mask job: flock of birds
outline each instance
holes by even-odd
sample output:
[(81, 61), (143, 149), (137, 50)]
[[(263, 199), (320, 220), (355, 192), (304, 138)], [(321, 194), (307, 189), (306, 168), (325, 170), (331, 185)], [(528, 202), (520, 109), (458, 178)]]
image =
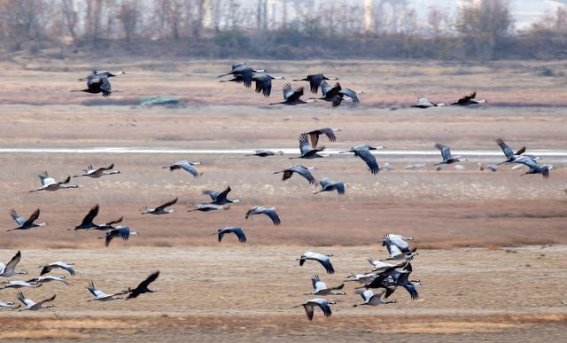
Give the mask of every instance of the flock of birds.
[[(421, 284), (419, 280), (411, 280), (409, 277), (413, 270), (411, 262), (417, 254), (416, 247), (411, 248), (408, 241), (414, 239), (395, 234), (388, 234), (381, 240), (388, 252), (388, 257), (383, 260), (367, 259), (372, 267), (370, 271), (350, 275), (343, 281), (359, 283), (355, 293), (360, 295), (362, 302), (353, 306), (373, 306), (396, 302), (388, 299), (398, 287), (404, 288), (413, 300), (420, 298), (417, 289)], [(98, 224), (94, 222), (99, 213), (100, 206), (96, 203), (73, 230), (103, 232), (104, 245), (108, 247), (114, 238), (120, 238), (125, 241), (137, 233), (126, 226), (121, 225), (123, 217)], [(320, 99), (338, 106), (348, 97), (356, 104), (360, 93), (336, 83), (333, 87), (326, 81), (339, 79), (327, 77), (320, 72), (295, 81), (309, 81), (311, 92), (317, 94), (320, 88), (323, 96), (309, 101)], [(313, 319), (315, 308), (319, 308), (327, 318), (332, 314), (331, 306), (337, 302), (323, 297), (344, 295), (344, 283), (330, 288), (317, 274), (311, 279), (313, 290), (307, 294), (318, 296), (301, 304), (309, 320)], [(248, 89), (255, 82), (255, 90), (267, 97), (271, 95), (272, 81), (284, 78), (273, 76), (242, 63), (233, 65), (230, 72), (219, 76), (233, 76), (228, 82), (243, 83)], [(339, 129), (331, 128), (322, 128), (299, 134), (298, 142), (300, 154), (289, 159), (315, 159), (329, 157), (324, 153), (325, 147), (319, 145), (321, 136), (325, 136), (330, 142), (336, 142)], [(37, 288), (48, 282), (69, 283), (65, 277), (49, 274), (55, 270), (65, 270), (72, 276), (77, 273), (72, 263), (59, 261), (43, 265), (38, 277), (27, 280), (7, 280), (1, 289), (12, 288)], [(506, 159), (499, 164), (514, 164), (528, 166), (527, 174), (539, 174), (548, 178), (551, 167), (538, 164), (538, 156), (526, 154), (525, 146), (515, 151), (500, 138), (496, 140)], [(108, 294), (96, 288), (93, 281), (86, 288), (92, 296), (91, 300), (104, 301), (135, 298), (141, 294), (154, 292), (147, 287), (159, 277), (159, 271), (155, 271), (135, 287)], [(211, 190), (202, 192), (210, 197), (210, 201), (196, 204), (187, 212), (199, 211), (204, 212), (229, 209), (230, 205), (239, 203), (240, 199), (229, 199), (228, 195), (232, 190), (230, 186), (219, 192)], [(87, 82), (87, 88), (81, 91), (95, 94), (100, 93), (106, 97), (113, 93), (109, 79), (123, 73), (100, 72), (95, 70), (83, 80)], [(340, 152), (352, 154), (364, 162), (371, 174), (377, 175), (382, 169), (372, 151), (384, 148), (361, 144)], [(37, 302), (25, 297), (22, 291), (16, 296), (22, 305), (0, 301), (0, 308), (35, 310), (51, 307), (56, 295)], [(50, 191), (79, 188), (78, 184), (72, 184), (70, 175), (58, 182), (45, 171), (39, 177), (41, 186), (29, 192)], [(29, 230), (48, 225), (44, 223), (36, 223), (40, 215), (39, 207), (26, 220), (14, 208), (9, 213), (18, 226), (7, 231)], [(311, 172), (314, 168), (298, 164), (272, 173), (281, 174), (283, 182), (296, 174), (304, 178), (310, 184), (316, 184), (317, 180)], [(298, 259), (300, 267), (309, 260), (319, 262), (329, 274), (335, 273), (330, 255), (307, 251)], [(119, 170), (114, 169), (114, 163), (108, 166), (96, 168), (91, 165), (73, 178), (89, 177), (98, 178), (120, 174)], [(254, 206), (245, 212), (245, 219), (258, 215), (266, 215), (274, 225), (281, 225), (281, 218), (274, 207)], [(181, 170), (196, 178), (203, 174), (199, 171), (201, 162), (182, 160), (163, 167), (172, 171)], [(295, 105), (310, 102), (300, 99), (304, 94), (303, 87), (294, 89), (289, 83), (283, 86), (284, 101), (277, 104)], [(227, 235), (234, 235), (240, 243), (247, 243), (247, 236), (243, 228), (234, 226), (219, 228), (214, 234), (220, 243)], [(8, 278), (27, 273), (15, 269), (22, 256), (19, 250), (6, 265), (0, 263), (0, 277)], [(313, 193), (335, 192), (339, 195), (345, 194), (345, 184), (325, 177), (319, 180), (320, 189)], [(444, 165), (455, 164), (466, 160), (452, 154), (448, 145), (434, 144), (441, 154), (442, 160), (435, 165), (439, 168)], [(175, 211), (170, 208), (178, 202), (177, 197), (153, 208), (146, 207), (140, 211), (144, 215), (167, 215)], [(452, 104), (462, 106), (483, 104), (486, 100), (476, 100), (476, 92), (460, 99)], [(283, 155), (280, 151), (258, 150), (245, 156), (267, 157)], [(421, 97), (413, 107), (425, 108), (441, 106)]]

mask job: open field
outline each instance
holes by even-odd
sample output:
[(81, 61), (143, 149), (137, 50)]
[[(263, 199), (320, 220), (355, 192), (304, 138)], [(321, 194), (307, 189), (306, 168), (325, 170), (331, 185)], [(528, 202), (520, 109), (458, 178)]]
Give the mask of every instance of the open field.
[[(347, 182), (347, 195), (311, 194), (316, 188), (296, 176), (284, 182), (274, 172), (298, 163), (287, 155), (264, 159), (233, 154), (117, 154), (1, 152), (0, 261), (5, 263), (19, 248), (23, 254), (21, 267), (34, 275), (39, 264), (59, 260), (75, 262), (79, 271), (69, 287), (50, 284), (24, 293), (34, 298), (57, 293), (56, 309), (34, 313), (0, 311), (1, 340), (15, 341), (70, 338), (101, 342), (187, 341), (187, 336), (196, 341), (364, 341), (425, 342), (532, 341), (565, 336), (567, 320), (566, 266), (567, 161), (563, 155), (541, 161), (554, 165), (549, 180), (501, 165), (497, 172), (480, 171), (478, 164), (500, 163), (501, 157), (467, 156), (463, 171), (450, 166), (436, 172), (437, 158), (388, 155), (377, 151), (378, 163), (394, 167), (374, 177), (360, 159), (342, 154), (300, 163), (317, 167), (313, 175)], [(567, 107), (563, 62), (499, 62), (485, 67), (435, 63), (342, 61), (338, 62), (271, 62), (265, 65), (272, 73), (293, 79), (323, 69), (327, 75), (339, 76), (344, 86), (367, 91), (360, 106), (332, 108), (325, 102), (293, 107), (269, 106), (280, 99), (281, 80), (276, 82), (269, 100), (237, 84), (219, 83), (216, 75), (226, 72), (231, 61), (100, 63), (100, 69), (126, 69), (126, 75), (112, 79), (115, 92), (109, 99), (70, 91), (85, 86), (76, 78), (86, 75), (91, 65), (74, 61), (27, 61), (23, 59), (0, 62), (4, 70), (3, 81), (10, 85), (0, 95), (0, 148), (150, 147), (155, 148), (218, 149), (295, 148), (300, 132), (322, 127), (340, 127), (335, 144), (321, 138), (329, 149), (343, 149), (362, 143), (385, 146), (390, 150), (434, 151), (433, 143), (446, 143), (456, 150), (499, 150), (494, 138), (501, 137), (516, 149), (525, 144), (529, 151), (567, 150)], [(412, 276), (422, 280), (420, 301), (410, 301), (403, 289), (394, 295), (399, 303), (376, 308), (351, 308), (358, 300), (351, 285), (329, 321), (318, 316), (309, 324), (300, 308), (291, 308), (308, 299), (310, 275), (323, 272), (319, 265), (296, 266), (295, 259), (307, 250), (334, 253), (337, 275), (323, 277), (330, 285), (340, 282), (348, 273), (367, 271), (366, 257), (384, 257), (386, 253), (378, 240), (390, 231), (416, 237), (414, 244), (419, 250)], [(140, 234), (126, 242), (116, 240), (105, 249), (99, 233), (70, 231), (96, 202), (101, 205), (97, 223), (124, 216), (124, 223)], [(153, 287), (159, 291), (131, 302), (89, 303), (85, 287), (90, 280), (107, 292), (133, 286), (157, 268), (162, 274)], [(39, 185), (37, 174), (46, 169), (56, 180), (80, 173), (87, 165), (104, 166), (114, 163), (121, 174), (98, 179), (74, 178), (80, 189), (29, 193)], [(208, 201), (201, 192), (206, 189), (222, 190), (229, 184), (233, 190), (229, 197), (242, 200), (225, 211), (207, 213), (185, 212), (195, 203)], [(421, 95), (446, 104), (474, 90), (490, 104), (477, 108), (439, 108), (422, 111), (408, 107)], [(27, 232), (4, 232), (15, 226), (8, 213), (12, 207), (25, 217), (38, 207), (48, 226)], [(229, 237), (219, 245), (212, 233), (221, 226), (242, 226), (247, 232), (249, 242), (242, 246)], [(283, 221), (274, 227), (265, 216), (244, 220), (245, 211), (253, 205), (276, 206)], [(187, 105), (173, 108), (139, 106), (141, 96), (180, 96)], [(202, 175), (196, 179), (181, 171), (170, 172), (162, 167), (181, 159), (200, 160)], [(145, 206), (154, 207), (179, 195), (180, 201), (168, 216), (144, 216), (139, 213)], [(0, 300), (13, 300), (16, 291), (0, 289)], [(414, 163), (426, 163), (421, 170), (404, 169)], [(542, 77), (543, 67), (552, 70), (554, 76)]]

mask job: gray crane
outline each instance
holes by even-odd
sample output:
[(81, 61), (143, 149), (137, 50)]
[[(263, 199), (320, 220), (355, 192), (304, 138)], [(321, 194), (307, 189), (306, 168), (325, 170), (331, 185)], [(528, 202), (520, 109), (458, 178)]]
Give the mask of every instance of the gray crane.
[(171, 206), (178, 202), (178, 196), (174, 199), (166, 202), (155, 208), (150, 208), (146, 207), (142, 212), (142, 214), (163, 215), (172, 213), (175, 211), (172, 209), (166, 209), (166, 208)]
[(45, 305), (47, 304), (45, 303), (51, 302), (56, 299), (56, 294), (51, 297), (38, 302), (37, 303), (30, 299), (25, 297), (25, 296), (22, 292), (18, 292), (17, 297), (18, 300), (25, 306), (25, 310), (29, 310), (34, 311), (47, 308), (54, 307), (54, 305), (50, 304)]
[(279, 216), (276, 211), (275, 207), (268, 208), (259, 206), (255, 206), (250, 209), (246, 212), (245, 219), (247, 219), (252, 216), (260, 214), (263, 214), (269, 217), (272, 221), (274, 225), (280, 225), (281, 221)]
[(287, 105), (292, 105), (305, 104), (313, 100), (305, 101), (300, 98), (304, 95), (304, 88), (302, 87), (295, 89), (292, 88), (291, 84), (288, 83), (284, 85), (282, 90), (284, 101), (275, 103), (271, 103), (270, 105), (278, 105), (282, 104)]
[(274, 174), (277, 174), (282, 173), (282, 181), (284, 181), (290, 178), (295, 173), (299, 174), (300, 175), (306, 179), (310, 184), (315, 184), (316, 180), (315, 179), (311, 173), (310, 170), (315, 169), (315, 167), (306, 167), (302, 165), (295, 165), (295, 166), (279, 171), (274, 172)]
[(339, 132), (343, 130), (336, 128), (321, 128), (304, 133), (308, 135), (311, 142), (311, 146), (315, 148), (316, 148), (318, 144), (319, 138), (321, 135), (325, 135), (331, 142), (335, 142), (336, 141), (336, 137), (335, 132)]
[(324, 254), (307, 251), (301, 257), (297, 259), (299, 261), (299, 265), (302, 267), (306, 260), (311, 260), (319, 262), (325, 269), (327, 273), (331, 274), (335, 273), (335, 271), (331, 263), (330, 258), (334, 255), (330, 254)]
[(548, 178), (550, 175), (550, 167), (546, 165), (542, 166), (538, 164), (535, 160), (529, 157), (525, 156), (518, 156), (511, 162), (517, 164), (522, 164), (528, 167), (530, 169), (522, 175), (535, 174), (541, 174), (544, 178)]
[(443, 161), (435, 164), (435, 165), (452, 164), (456, 163), (461, 162), (460, 157), (461, 156), (456, 156), (451, 154), (450, 147), (442, 144), (436, 143), (434, 146), (439, 150), (440, 150)]
[(301, 305), (299, 305), (304, 307), (307, 318), (311, 321), (314, 315), (314, 308), (319, 307), (322, 311), (325, 317), (329, 317), (333, 314), (329, 305), (337, 303), (333, 300), (329, 300), (320, 298), (315, 298), (310, 300), (309, 300)]
[(346, 293), (341, 291), (344, 287), (344, 282), (338, 286), (333, 287), (329, 287), (322, 281), (318, 275), (315, 275), (311, 278), (313, 291), (305, 295), (309, 295), (311, 294), (320, 296), (337, 295), (346, 295)]
[(47, 223), (34, 223), (39, 218), (40, 212), (39, 208), (33, 212), (27, 220), (20, 215), (13, 209), (10, 210), (10, 214), (13, 219), (18, 224), (17, 228), (9, 229), (6, 231), (23, 230), (27, 230), (47, 225)]
[(240, 201), (241, 200), (237, 199), (232, 200), (227, 198), (228, 194), (232, 190), (230, 186), (229, 185), (226, 189), (221, 192), (220, 193), (212, 190), (206, 190), (202, 192), (202, 193), (210, 196), (211, 200), (211, 204), (220, 205), (230, 204), (235, 203), (239, 203)]
[(40, 175), (38, 175), (42, 186), (38, 189), (32, 190), (29, 192), (46, 191), (55, 191), (60, 189), (77, 188), (80, 186), (73, 184), (69, 184), (71, 177), (69, 176), (64, 180), (58, 182), (54, 179), (48, 175), (47, 171), (45, 171)]
[(477, 100), (476, 97), (476, 91), (475, 91), (469, 95), (466, 95), (451, 104), (452, 105), (465, 106), (482, 104), (483, 103), (487, 103), (487, 101), (483, 99), (481, 100)]
[(119, 174), (122, 173), (118, 170), (113, 170), (114, 166), (114, 164), (110, 164), (109, 166), (105, 167), (94, 168), (91, 164), (85, 169), (83, 170), (83, 174), (78, 175), (74, 175), (75, 179), (77, 177), (84, 177), (99, 178), (103, 176)]
[(320, 190), (314, 192), (314, 194), (317, 194), (322, 192), (335, 191), (340, 195), (344, 195), (345, 193), (345, 186), (343, 182), (335, 182), (328, 178), (329, 177), (325, 177), (319, 181), (321, 186)]
[(372, 174), (377, 174), (380, 170), (379, 166), (375, 157), (371, 152), (371, 150), (376, 150), (380, 147), (374, 147), (367, 144), (362, 144), (364, 145), (360, 145), (350, 148), (347, 152), (355, 153), (353, 154), (360, 158), (365, 162), (369, 169)]
[(184, 170), (190, 174), (194, 177), (197, 177), (203, 174), (201, 172), (200, 174), (195, 166), (201, 164), (201, 162), (190, 162), (186, 160), (182, 160), (174, 163), (168, 166), (164, 166), (163, 168), (169, 168), (171, 172), (172, 171), (180, 169)]
[(300, 79), (294, 80), (292, 81), (308, 81), (310, 84), (310, 89), (312, 93), (316, 94), (323, 81), (335, 80), (339, 80), (339, 78), (335, 77), (326, 77), (323, 73), (319, 73), (317, 74), (313, 74), (307, 75), (304, 79)]
[(262, 93), (265, 97), (269, 97), (271, 93), (272, 85), (272, 80), (279, 80), (286, 79), (282, 76), (274, 76), (267, 74), (257, 74), (252, 77), (252, 79), (255, 83), (255, 92), (260, 93)]
[(299, 158), (304, 159), (323, 158), (325, 156), (318, 154), (326, 149), (324, 146), (317, 148), (309, 143), (308, 135), (304, 133), (298, 137), (300, 153), (301, 155), (297, 157), (290, 157), (290, 159), (295, 159)]
[(112, 224), (113, 225), (122, 222), (123, 218), (122, 216), (116, 220), (111, 221), (100, 225), (94, 223), (94, 218), (98, 215), (99, 211), (99, 205), (97, 204), (93, 207), (92, 207), (79, 225), (75, 226), (74, 230), (83, 230), (81, 229), (88, 230), (92, 229), (101, 230), (108, 230), (113, 228)]
[(6, 277), (10, 277), (16, 275), (23, 274), (27, 274), (27, 272), (23, 271), (16, 271), (15, 269), (18, 263), (20, 262), (21, 258), (21, 253), (19, 250), (10, 260), (5, 266), (3, 263), (0, 263), (0, 276)]
[(239, 227), (226, 227), (224, 228), (219, 228), (216, 233), (212, 234), (218, 236), (218, 242), (220, 243), (222, 240), (225, 234), (233, 233), (238, 239), (240, 243), (246, 243), (247, 239), (247, 238), (243, 229)]

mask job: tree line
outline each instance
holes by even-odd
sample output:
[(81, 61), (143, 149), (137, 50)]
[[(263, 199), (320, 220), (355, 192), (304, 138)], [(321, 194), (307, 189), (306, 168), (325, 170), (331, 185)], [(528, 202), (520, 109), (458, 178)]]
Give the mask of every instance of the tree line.
[(56, 51), (61, 55), (93, 48), (104, 49), (106, 55), (125, 52), (138, 55), (163, 56), (165, 50), (171, 57), (294, 59), (317, 58), (371, 58), (390, 59), (399, 58), (488, 61), (498, 59), (544, 59), (563, 58), (567, 53), (567, 11), (560, 7), (553, 13), (546, 14), (529, 28), (522, 31), (515, 30), (509, 2), (505, 0), (482, 1), (478, 6), (463, 7), (455, 16), (436, 8), (430, 8), (426, 20), (418, 20), (415, 10), (407, 9), (397, 19), (388, 21), (381, 16), (372, 14), (372, 28), (365, 26), (367, 15), (362, 7), (353, 5), (352, 1), (333, 1), (305, 10), (305, 1), (287, 0), (295, 14), (292, 19), (287, 19), (287, 6), (278, 18), (268, 18), (267, 0), (248, 0), (247, 6), (236, 0), (0, 0), (0, 49), (5, 55), (13, 52), (35, 54), (45, 51)]

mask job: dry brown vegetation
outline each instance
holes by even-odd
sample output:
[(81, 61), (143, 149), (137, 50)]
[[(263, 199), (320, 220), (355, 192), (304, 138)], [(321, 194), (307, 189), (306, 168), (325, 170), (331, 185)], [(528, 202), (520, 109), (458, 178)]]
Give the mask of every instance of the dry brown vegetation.
[[(0, 339), (11, 341), (58, 339), (136, 341), (224, 340), (259, 341), (269, 337), (277, 341), (375, 341), (386, 336), (394, 341), (471, 342), (479, 340), (528, 341), (565, 335), (565, 237), (566, 173), (563, 158), (543, 162), (555, 164), (549, 179), (501, 166), (497, 172), (480, 171), (476, 162), (495, 163), (502, 159), (470, 156), (462, 172), (450, 167), (437, 173), (431, 157), (391, 156), (387, 150), (377, 156), (381, 164), (389, 163), (395, 170), (372, 176), (360, 160), (343, 155), (303, 163), (317, 166), (316, 177), (328, 176), (347, 183), (347, 195), (312, 194), (313, 188), (296, 176), (285, 182), (271, 172), (293, 165), (287, 156), (263, 159), (238, 155), (21, 153), (2, 153), (0, 181), (4, 196), (0, 200), (0, 226), (3, 230), (15, 226), (7, 211), (15, 207), (24, 217), (39, 207), (47, 227), (27, 232), (0, 232), (0, 261), (6, 262), (18, 248), (23, 252), (22, 268), (35, 275), (37, 265), (58, 260), (76, 262), (80, 273), (69, 287), (51, 284), (25, 293), (34, 299), (57, 293), (56, 310), (26, 314), (2, 311)], [(325, 103), (293, 107), (267, 106), (280, 97), (281, 82), (276, 83), (271, 99), (266, 99), (239, 85), (218, 83), (216, 76), (227, 70), (229, 62), (120, 62), (108, 69), (126, 69), (126, 75), (111, 80), (116, 91), (109, 99), (68, 91), (84, 86), (77, 80), (92, 66), (72, 61), (58, 62), (20, 60), (4, 64), (6, 88), (0, 96), (4, 119), (0, 125), (0, 147), (89, 147), (96, 146), (184, 148), (295, 148), (298, 133), (318, 127), (342, 127), (336, 143), (323, 142), (328, 148), (341, 149), (365, 142), (393, 150), (416, 149), (434, 150), (433, 142), (449, 143), (456, 150), (498, 149), (493, 139), (501, 137), (515, 147), (562, 150), (567, 146), (566, 106), (562, 99), (564, 80), (560, 77), (541, 77), (541, 68), (563, 69), (563, 63), (497, 63), (487, 67), (450, 65), (348, 61), (326, 63), (325, 73), (341, 77), (343, 85), (367, 91), (360, 106), (332, 109)], [(322, 272), (317, 264), (297, 268), (295, 259), (307, 249), (334, 252), (337, 275), (324, 278), (333, 285), (349, 273), (367, 270), (366, 256), (385, 256), (378, 240), (389, 231), (415, 236), (420, 253), (415, 262), (415, 276), (423, 281), (421, 301), (411, 302), (403, 291), (396, 295), (400, 303), (383, 308), (355, 309), (350, 306), (358, 301), (351, 288), (329, 321), (318, 317), (309, 326), (298, 304), (306, 300), (311, 274)], [(96, 233), (70, 231), (96, 202), (100, 204), (99, 223), (124, 214), (126, 224), (141, 234), (127, 242), (115, 241), (106, 249)], [(156, 293), (136, 300), (103, 304), (89, 302), (85, 287), (90, 280), (107, 292), (134, 285), (155, 269), (161, 270)], [(112, 164), (123, 173), (99, 179), (75, 178), (81, 188), (54, 192), (28, 193), (38, 185), (37, 175), (44, 169), (57, 179), (79, 173), (85, 166)], [(475, 89), (490, 105), (475, 109), (443, 108), (421, 111), (407, 107), (423, 94), (435, 101), (449, 102)], [(243, 200), (224, 212), (186, 213), (191, 203), (205, 201), (202, 189), (220, 190), (229, 184), (233, 189), (231, 197)], [(266, 67), (291, 79), (321, 70), (321, 62), (271, 62)], [(157, 95), (180, 96), (187, 106), (171, 108), (137, 106), (140, 97)], [(276, 228), (265, 217), (243, 218), (247, 208), (254, 205), (277, 206), (283, 224)], [(246, 245), (236, 244), (232, 236), (219, 245), (212, 233), (226, 225), (242, 226), (250, 239)], [(179, 159), (202, 160), (202, 176), (196, 179), (181, 171), (171, 172), (161, 167)], [(158, 217), (140, 215), (140, 208), (154, 206), (179, 195), (174, 214)], [(420, 162), (428, 164), (423, 170), (406, 170), (404, 166)], [(2, 290), (0, 300), (14, 299), (15, 291)], [(108, 105), (85, 106), (96, 99)]]

